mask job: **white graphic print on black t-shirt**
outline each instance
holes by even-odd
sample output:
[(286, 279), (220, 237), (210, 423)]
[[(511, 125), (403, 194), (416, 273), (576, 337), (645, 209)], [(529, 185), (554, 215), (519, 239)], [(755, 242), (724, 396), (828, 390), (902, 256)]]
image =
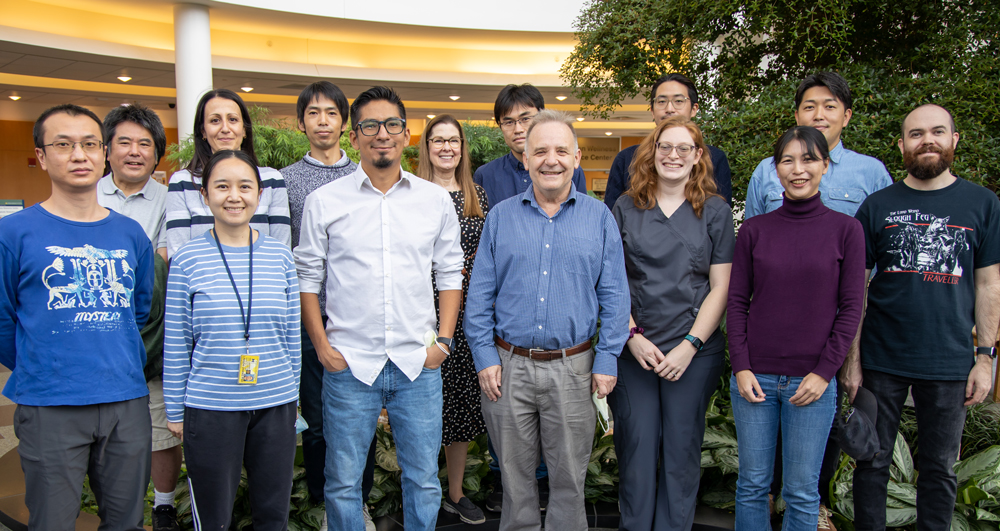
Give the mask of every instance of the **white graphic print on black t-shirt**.
[(1000, 263), (1000, 201), (992, 191), (959, 178), (955, 183), (939, 190), (919, 191), (898, 182), (868, 197), (855, 215), (864, 228), (866, 241), (866, 268), (877, 271), (869, 285), (867, 307), (861, 334), (861, 361), (864, 368), (915, 378), (939, 380), (965, 380), (975, 360), (972, 332), (975, 321), (975, 269)]
[(965, 232), (971, 228), (947, 224), (951, 216), (940, 217), (912, 209), (907, 211), (891, 212), (886, 219), (886, 229), (899, 228), (898, 232), (891, 237), (889, 253), (897, 255), (892, 265), (886, 268), (886, 272), (916, 273), (922, 275), (923, 280), (951, 284), (957, 284), (963, 270), (959, 255), (969, 249)]

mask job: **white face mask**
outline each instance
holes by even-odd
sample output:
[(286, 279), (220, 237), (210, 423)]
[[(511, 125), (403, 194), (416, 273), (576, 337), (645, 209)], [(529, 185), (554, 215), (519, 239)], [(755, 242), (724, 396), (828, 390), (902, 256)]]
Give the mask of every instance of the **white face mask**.
[(610, 420), (609, 408), (607, 402), (607, 398), (598, 398), (597, 390), (591, 395), (597, 412), (599, 424), (606, 433), (609, 428), (609, 418)]

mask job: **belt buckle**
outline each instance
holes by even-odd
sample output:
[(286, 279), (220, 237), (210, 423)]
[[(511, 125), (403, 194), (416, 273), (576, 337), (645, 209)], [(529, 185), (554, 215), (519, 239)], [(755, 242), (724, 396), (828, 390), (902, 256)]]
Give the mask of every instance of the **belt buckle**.
[(545, 350), (546, 349), (536, 348), (529, 348), (528, 351), (529, 356), (528, 354), (529, 359), (535, 359), (533, 356), (533, 352), (537, 351), (538, 352), (544, 352)]

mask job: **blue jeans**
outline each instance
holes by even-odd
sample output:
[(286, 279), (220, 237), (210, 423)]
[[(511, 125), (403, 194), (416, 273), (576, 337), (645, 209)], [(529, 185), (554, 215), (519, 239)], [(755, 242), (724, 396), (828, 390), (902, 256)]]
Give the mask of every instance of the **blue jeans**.
[(816, 530), (819, 506), (818, 485), (821, 463), (836, 407), (836, 379), (831, 380), (822, 396), (817, 400), (805, 406), (794, 406), (788, 401), (795, 393), (803, 378), (766, 374), (755, 374), (765, 397), (765, 402), (750, 403), (740, 395), (735, 375), (731, 377), (731, 399), (737, 432), (739, 459), (739, 471), (736, 496), (736, 531), (758, 531), (771, 529), (768, 500), (779, 430), (782, 439), (783, 479), (782, 496), (787, 506), (783, 520), (783, 531)]
[(387, 408), (402, 476), (404, 524), (406, 529), (432, 531), (435, 527), (442, 494), (438, 473), (438, 458), (442, 441), (442, 382), (440, 369), (424, 369), (416, 380), (411, 382), (391, 361), (387, 361), (382, 371), (371, 387), (355, 379), (350, 369), (325, 373), (323, 391), (324, 423), (324, 437), (327, 443), (324, 492), (330, 529), (349, 531), (363, 531), (361, 482), (369, 447), (373, 439), (381, 408)]

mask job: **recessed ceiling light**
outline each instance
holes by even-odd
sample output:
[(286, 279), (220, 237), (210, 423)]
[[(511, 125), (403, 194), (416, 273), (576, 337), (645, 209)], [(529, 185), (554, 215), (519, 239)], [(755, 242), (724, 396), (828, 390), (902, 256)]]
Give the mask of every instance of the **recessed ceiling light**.
[(9, 98), (14, 101), (21, 99), (21, 96), (15, 95), (10, 95)]
[(122, 75), (123, 76), (118, 76), (117, 79), (123, 82), (127, 82), (131, 80), (132, 78), (128, 76)]
[(241, 90), (245, 92), (250, 92), (255, 89), (254, 88), (250, 86), (245, 86), (241, 87)]
[(567, 96), (561, 95), (559, 96), (558, 96), (555, 98), (559, 101), (563, 101), (567, 99)]
[(461, 96), (453, 95), (448, 97), (454, 101), (456, 101), (461, 98), (459, 97)]
[(436, 115), (432, 114), (428, 114), (427, 117), (428, 119), (432, 119), (436, 117)]
[(582, 116), (578, 117), (577, 116), (576, 120), (581, 122), (584, 121), (585, 118)]
[(605, 135), (610, 136), (613, 134), (611, 131), (607, 131), (606, 133), (605, 131)]

